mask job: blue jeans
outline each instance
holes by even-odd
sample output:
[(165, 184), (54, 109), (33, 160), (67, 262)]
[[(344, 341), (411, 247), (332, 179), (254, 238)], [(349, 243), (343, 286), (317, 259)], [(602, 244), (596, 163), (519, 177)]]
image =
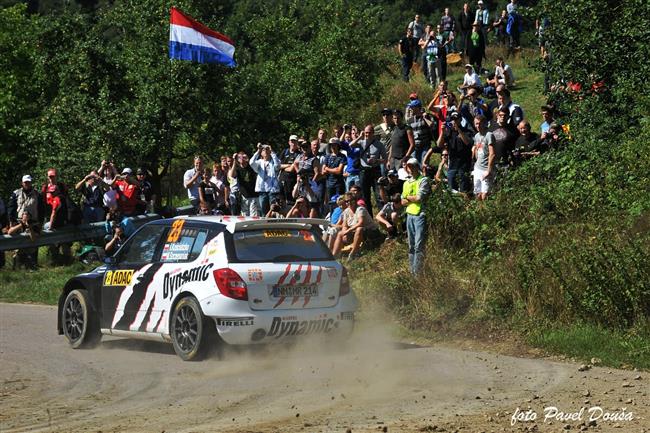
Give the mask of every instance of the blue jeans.
[(422, 148), (416, 148), (413, 153), (412, 157), (416, 158), (421, 165), (423, 162), (424, 157), (429, 150), (431, 146), (425, 146)]
[(450, 167), (447, 172), (448, 185), (450, 189), (461, 192), (466, 193), (470, 193), (470, 182), (468, 174), (469, 170), (468, 171), (466, 167), (462, 166), (461, 167), (453, 168)]
[(105, 213), (103, 207), (93, 207), (84, 205), (83, 210), (83, 218), (85, 223), (102, 222), (104, 221)]
[(359, 174), (350, 174), (345, 178), (345, 182), (346, 192), (350, 190), (350, 188), (354, 185), (360, 185), (360, 178)]
[(415, 215), (407, 214), (407, 230), (409, 250), (409, 265), (410, 271), (414, 274), (421, 273), (424, 259), (424, 252), (427, 235), (425, 214), (421, 213), (420, 215)]
[(263, 217), (269, 212), (271, 203), (277, 199), (277, 193), (271, 192), (258, 192), (258, 201), (260, 216)]

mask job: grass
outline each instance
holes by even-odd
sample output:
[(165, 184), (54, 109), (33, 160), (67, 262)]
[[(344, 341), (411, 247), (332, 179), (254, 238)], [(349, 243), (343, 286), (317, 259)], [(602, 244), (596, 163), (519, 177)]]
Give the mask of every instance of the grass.
[(35, 271), (28, 271), (24, 269), (12, 270), (12, 261), (10, 253), (6, 251), (7, 261), (6, 267), (0, 271), (0, 302), (35, 303), (53, 305), (57, 303), (62, 289), (67, 281), (72, 277), (80, 273), (90, 270), (94, 267), (77, 261), (68, 266), (47, 266), (47, 248), (39, 248), (39, 269)]

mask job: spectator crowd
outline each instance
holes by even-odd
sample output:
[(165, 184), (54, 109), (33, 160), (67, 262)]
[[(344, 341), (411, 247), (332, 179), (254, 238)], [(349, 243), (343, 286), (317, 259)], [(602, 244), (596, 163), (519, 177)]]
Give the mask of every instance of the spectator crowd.
[[(553, 106), (543, 106), (537, 115), (544, 117), (540, 131), (533, 131), (520, 105), (513, 100), (511, 91), (516, 85), (514, 72), (502, 56), (495, 59), (493, 73), (484, 75), (483, 64), (488, 35), (494, 31), (496, 43), (508, 43), (509, 53), (519, 48), (520, 19), (516, 0), (512, 0), (502, 14), (492, 20), (483, 2), (479, 0), (475, 12), (466, 4), (456, 17), (446, 8), (438, 24), (423, 24), (417, 14), (398, 45), (405, 81), (409, 78), (412, 63), (422, 61), (421, 69), (433, 87), (431, 99), (412, 93), (402, 107), (384, 108), (363, 129), (351, 124), (336, 125), (330, 130), (320, 129), (314, 137), (291, 134), (285, 144), (258, 143), (253, 152), (240, 151), (212, 161), (198, 155), (183, 176), (182, 183), (195, 213), (202, 215), (237, 215), (274, 218), (327, 218), (332, 225), (322, 235), (335, 256), (356, 257), (363, 246), (407, 235), (410, 271), (417, 274), (422, 268), (427, 233), (426, 204), (434, 187), (484, 201), (504, 177), (524, 161), (559, 146), (562, 129), (555, 119), (556, 111)], [(59, 180), (57, 169), (47, 170), (47, 181), (38, 189), (29, 174), (23, 175), (20, 187), (13, 192), (6, 207), (0, 198), (3, 231), (9, 234), (24, 232), (35, 237), (42, 229), (55, 230), (67, 224), (106, 221), (106, 253), (115, 252), (134, 229), (129, 217), (153, 211), (157, 200), (146, 169), (117, 168), (112, 161), (106, 160), (73, 186), (82, 199), (78, 204), (71, 199), (68, 186)], [(469, 58), (462, 81), (453, 89), (446, 79), (446, 56), (452, 52)], [(36, 266), (37, 256), (33, 249), (20, 251), (22, 262), (31, 267)], [(69, 259), (69, 245), (49, 247), (53, 257)]]

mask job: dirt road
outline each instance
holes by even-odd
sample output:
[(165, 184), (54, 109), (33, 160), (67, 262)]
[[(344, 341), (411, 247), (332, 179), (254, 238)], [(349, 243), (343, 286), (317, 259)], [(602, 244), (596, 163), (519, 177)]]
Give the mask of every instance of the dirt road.
[[(536, 359), (524, 359), (438, 347), (420, 347), (396, 344), (379, 326), (362, 325), (346, 349), (332, 349), (321, 341), (307, 342), (296, 347), (226, 352), (224, 359), (213, 358), (197, 363), (182, 362), (173, 352), (171, 345), (105, 338), (97, 350), (72, 350), (55, 331), (56, 311), (54, 307), (0, 304), (0, 431), (28, 431), (275, 432), (394, 432), (567, 431), (589, 431), (650, 432), (650, 378), (647, 374), (596, 367), (580, 373), (577, 365)], [(545, 419), (551, 405), (566, 413), (578, 412), (576, 421)], [(517, 409), (521, 418), (536, 415), (536, 420), (512, 422)], [(590, 408), (593, 416), (599, 415), (598, 406), (604, 413), (589, 427)], [(614, 414), (633, 419), (604, 420)]]

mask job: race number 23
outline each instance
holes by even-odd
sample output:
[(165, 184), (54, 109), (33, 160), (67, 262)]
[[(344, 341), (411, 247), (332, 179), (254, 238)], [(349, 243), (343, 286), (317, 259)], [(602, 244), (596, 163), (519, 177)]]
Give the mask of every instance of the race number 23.
[(171, 231), (169, 233), (167, 240), (168, 243), (172, 243), (177, 242), (180, 236), (183, 227), (185, 222), (185, 220), (181, 219), (173, 222)]

